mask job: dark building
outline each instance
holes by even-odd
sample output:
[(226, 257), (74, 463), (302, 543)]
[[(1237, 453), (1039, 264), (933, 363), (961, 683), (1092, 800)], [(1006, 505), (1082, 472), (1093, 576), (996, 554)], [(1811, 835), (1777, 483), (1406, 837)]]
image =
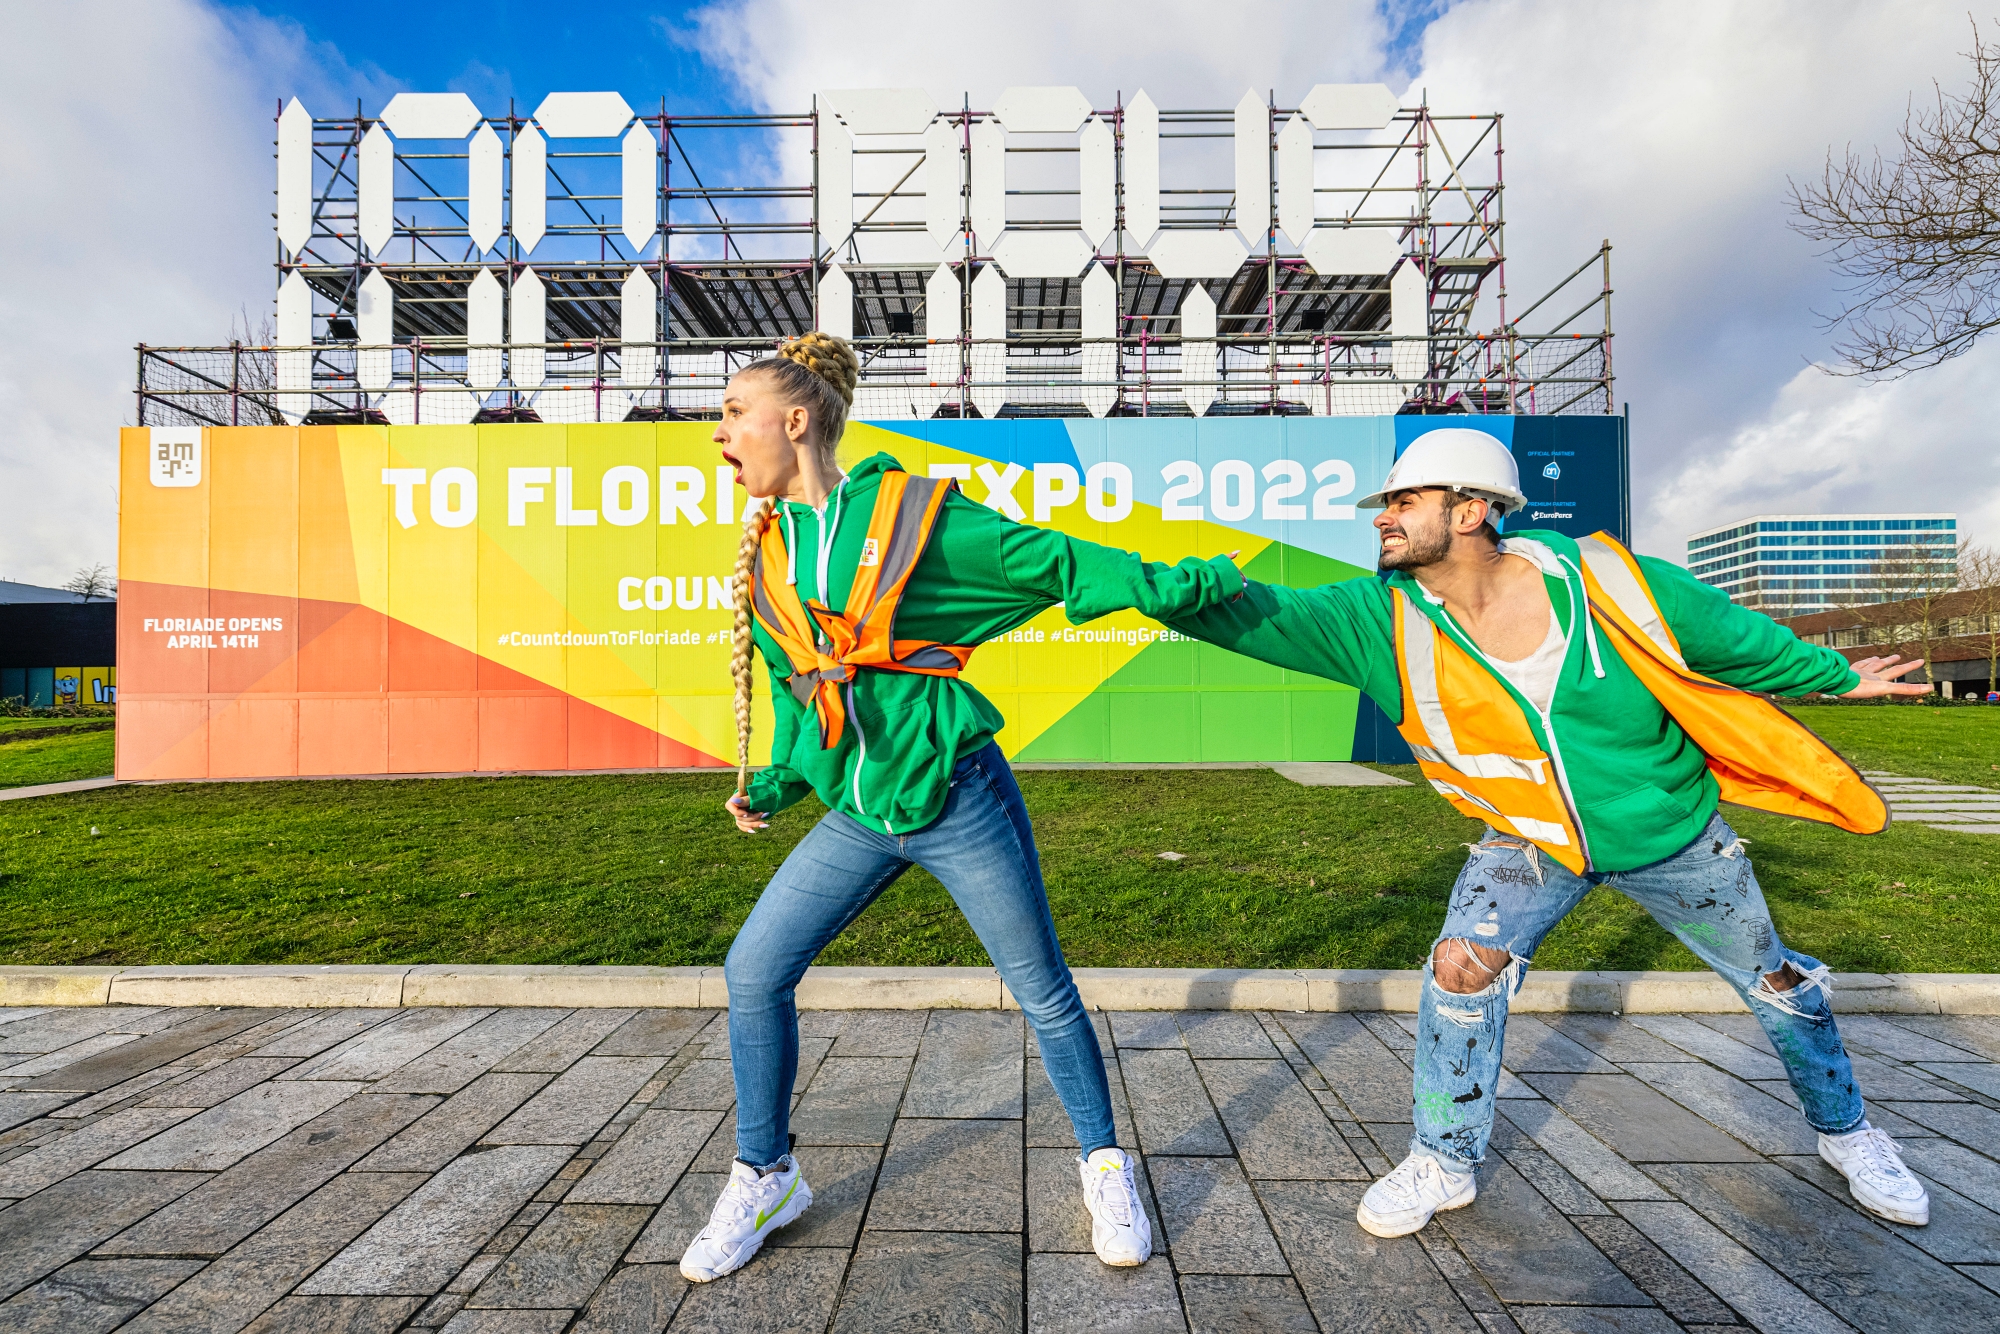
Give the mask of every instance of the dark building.
[(0, 580), (0, 699), (20, 698), (35, 708), (60, 704), (109, 704), (116, 701), (116, 600), (89, 598), (63, 590)]

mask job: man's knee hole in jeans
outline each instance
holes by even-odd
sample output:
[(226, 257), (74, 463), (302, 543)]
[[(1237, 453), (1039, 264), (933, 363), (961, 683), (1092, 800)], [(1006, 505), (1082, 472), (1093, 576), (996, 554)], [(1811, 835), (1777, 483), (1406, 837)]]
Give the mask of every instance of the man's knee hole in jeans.
[[(1506, 950), (1483, 946), (1458, 937), (1439, 941), (1431, 957), (1434, 978), (1442, 991), (1457, 995), (1475, 994), (1487, 988), (1506, 970), (1512, 957)], [(1806, 980), (1789, 961), (1779, 970), (1764, 976), (1765, 985), (1775, 992), (1789, 992)]]

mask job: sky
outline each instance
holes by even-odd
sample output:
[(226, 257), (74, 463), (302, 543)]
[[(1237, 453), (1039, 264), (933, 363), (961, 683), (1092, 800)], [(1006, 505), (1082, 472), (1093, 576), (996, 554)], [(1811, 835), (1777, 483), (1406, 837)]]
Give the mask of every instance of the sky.
[(1757, 512), (1957, 511), (1964, 536), (2000, 543), (2000, 444), (1989, 416), (2000, 397), (2000, 339), (1938, 368), (1887, 384), (1828, 374), (1831, 338), (1818, 315), (1840, 299), (1826, 260), (1788, 227), (1787, 180), (1815, 176), (1830, 149), (1889, 147), (1912, 97), (1965, 86), (1972, 32), (1963, 4), (1681, 0), (1585, 6), (1573, 0), (1232, 0), (1158, 0), (1139, 8), (1032, 0), (977, 7), (866, 0), (711, 0), (703, 5), (342, 2), (219, 4), (203, 0), (81, 0), (11, 9), (0, 74), (0, 250), (9, 260), (0, 292), (0, 577), (52, 584), (116, 555), (116, 428), (133, 421), (134, 344), (219, 343), (269, 317), (273, 288), (271, 115), (291, 95), (323, 115), (358, 102), (372, 114), (399, 90), (468, 92), (489, 114), (557, 90), (619, 90), (632, 104), (730, 111), (800, 108), (815, 88), (923, 85), (943, 102), (988, 102), (1007, 85), (1077, 84), (1098, 104), (1143, 85), (1162, 106), (1231, 106), (1249, 87), (1297, 100), (1313, 83), (1379, 81), (1438, 108), (1505, 112), (1509, 275), (1516, 296), (1550, 284), (1609, 238), (1613, 244), (1616, 398), (1631, 405), (1634, 533), (1639, 550), (1680, 560), (1687, 533)]

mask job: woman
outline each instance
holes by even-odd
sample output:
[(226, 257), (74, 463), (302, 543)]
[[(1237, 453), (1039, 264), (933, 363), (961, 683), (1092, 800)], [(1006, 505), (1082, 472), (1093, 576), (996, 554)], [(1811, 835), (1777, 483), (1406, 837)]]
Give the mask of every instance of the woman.
[[(1157, 617), (1202, 609), (1240, 593), (1242, 577), (1225, 558), (1170, 567), (1007, 520), (940, 480), (911, 478), (889, 454), (875, 454), (844, 474), (835, 461), (859, 367), (845, 341), (813, 332), (735, 375), (714, 438), (750, 497), (775, 497), (749, 514), (736, 567), (735, 687), (742, 772), (727, 809), (746, 834), (811, 791), (830, 809), (774, 874), (727, 956), (730, 1043), (737, 1097), (737, 1159), (709, 1222), (680, 1262), (689, 1281), (709, 1281), (743, 1266), (771, 1233), (807, 1209), (812, 1196), (790, 1151), (789, 1098), (797, 1067), (796, 985), (815, 956), (912, 864), (930, 870), (955, 898), (1036, 1033), (1046, 1072), (1074, 1123), (1095, 1250), (1107, 1265), (1140, 1265), (1150, 1256), (1150, 1228), (1133, 1180), (1133, 1162), (1115, 1142), (1109, 1092), (1095, 1035), (1056, 940), (1028, 818), (1006, 760), (992, 738), (1005, 719), (958, 673), (975, 648), (1060, 602), (1075, 623), (1129, 607)], [(752, 642), (770, 669), (776, 725), (771, 765), (748, 779)]]

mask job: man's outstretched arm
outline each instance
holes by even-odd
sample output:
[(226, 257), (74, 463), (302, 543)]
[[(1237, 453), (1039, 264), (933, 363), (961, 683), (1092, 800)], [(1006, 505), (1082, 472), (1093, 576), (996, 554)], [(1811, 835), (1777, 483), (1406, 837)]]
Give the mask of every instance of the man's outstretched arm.
[(1302, 590), (1245, 579), (1242, 597), (1197, 612), (1162, 618), (1163, 622), (1184, 634), (1267, 663), (1357, 686), (1373, 697), (1395, 722), (1400, 718), (1400, 686), (1395, 660), (1391, 613), (1393, 593), (1376, 578), (1359, 578)]

